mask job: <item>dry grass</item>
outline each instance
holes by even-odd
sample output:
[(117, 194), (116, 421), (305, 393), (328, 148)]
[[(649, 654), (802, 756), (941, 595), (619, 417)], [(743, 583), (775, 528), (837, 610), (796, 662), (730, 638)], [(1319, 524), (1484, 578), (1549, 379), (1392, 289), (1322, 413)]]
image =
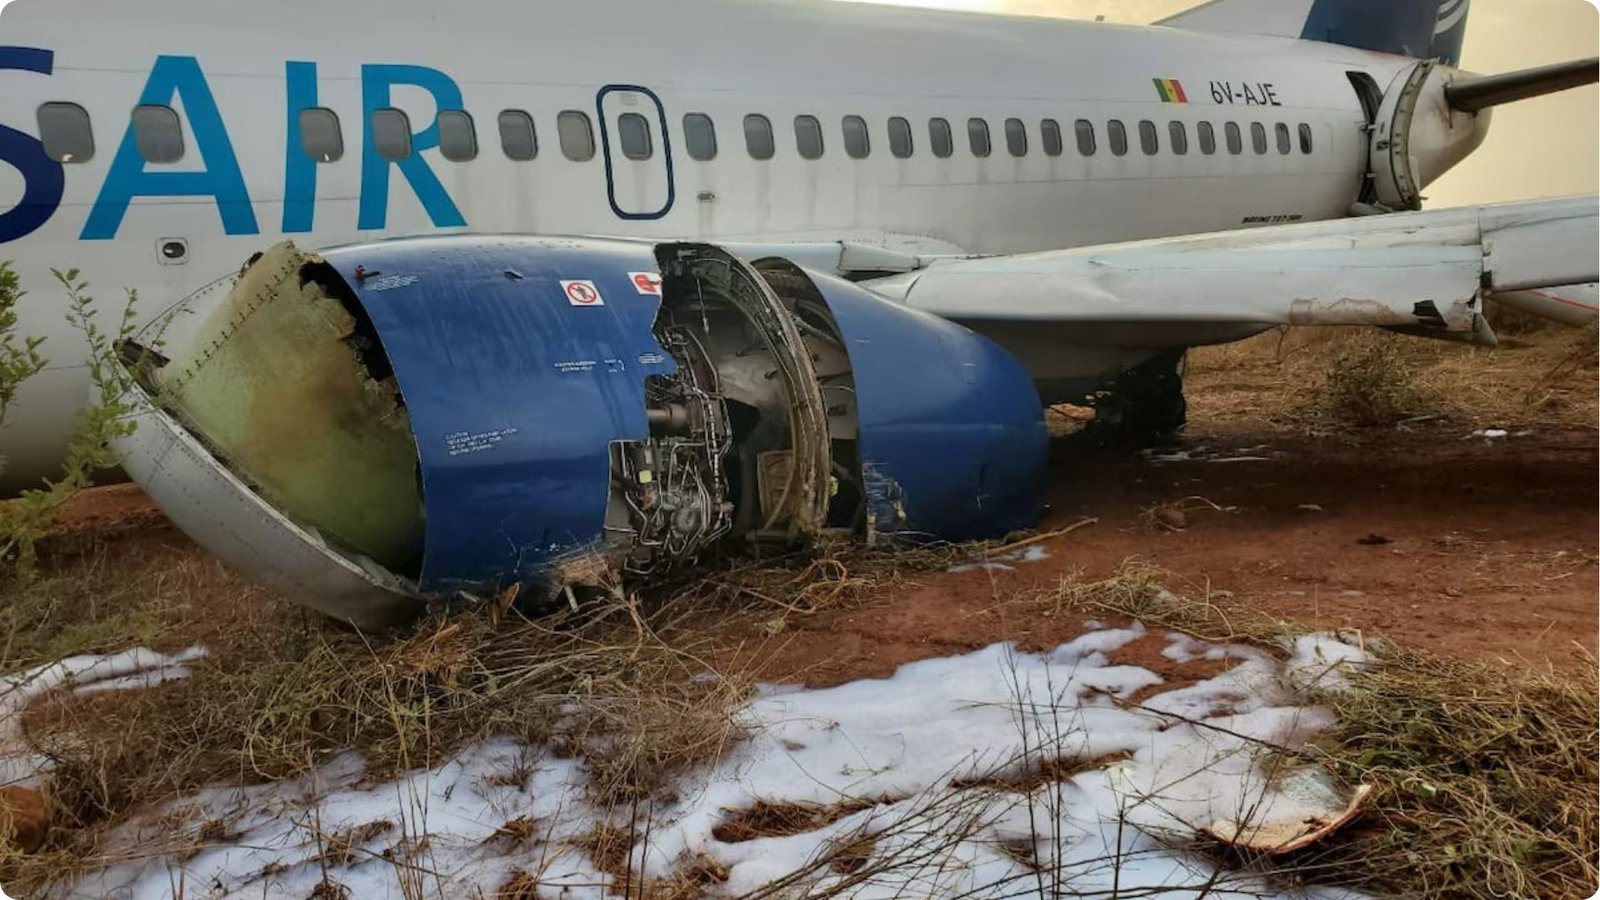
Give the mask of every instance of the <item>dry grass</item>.
[[(913, 572), (943, 566), (973, 548), (922, 548), (899, 553), (843, 545), (771, 560), (732, 562), (638, 600), (532, 617), (513, 612), (497, 624), (477, 613), (431, 618), (400, 634), (363, 637), (235, 580), (203, 554), (159, 528), (139, 535), (86, 532), (56, 538), (44, 546), (44, 578), (30, 583), (0, 576), (0, 672), (12, 672), (68, 655), (144, 645), (167, 651), (202, 643), (212, 655), (191, 665), (191, 678), (150, 690), (40, 700), (23, 720), (31, 743), (55, 759), (49, 828), (41, 852), (27, 855), (0, 849), (0, 881), (26, 891), (83, 868), (108, 863), (97, 842), (101, 824), (216, 782), (248, 783), (303, 774), (346, 748), (362, 751), (374, 776), (436, 763), (463, 745), (491, 735), (505, 735), (586, 760), (589, 799), (601, 807), (636, 809), (686, 769), (719, 758), (743, 733), (733, 714), (749, 693), (749, 678), (717, 671), (704, 657), (711, 637), (730, 626), (777, 632), (788, 619), (850, 603)], [(337, 858), (348, 836), (330, 835), (325, 856)]]
[[(1365, 641), (1375, 663), (1349, 675), (1352, 688), (1318, 698), (1335, 712), (1340, 723), (1320, 740), (1314, 757), (1349, 784), (1373, 784), (1377, 789), (1363, 818), (1338, 837), (1294, 856), (1288, 871), (1315, 883), (1347, 884), (1382, 894), (1420, 898), (1573, 897), (1590, 895), (1600, 883), (1600, 797), (1593, 787), (1600, 782), (1600, 685), (1593, 679), (1459, 661), (1399, 649), (1382, 640)], [(1306, 630), (1226, 598), (1178, 596), (1164, 589), (1160, 570), (1134, 562), (1112, 579), (1088, 583), (1064, 581), (1039, 601), (1130, 617), (1213, 641), (1245, 641), (1273, 647)]]
[[(253, 781), (302, 773), (346, 747), (364, 751), (375, 774), (433, 763), (465, 743), (494, 733), (585, 756), (593, 775), (591, 797), (602, 805), (637, 809), (682, 770), (715, 759), (742, 735), (732, 712), (748, 693), (746, 676), (716, 672), (705, 655), (708, 636), (753, 622), (773, 634), (793, 619), (856, 603), (905, 577), (979, 556), (987, 547), (936, 547), (894, 552), (841, 547), (775, 559), (725, 563), (643, 601), (492, 624), (478, 616), (430, 619), (404, 634), (367, 639), (324, 622), (240, 582), (185, 544), (152, 536), (86, 534), (57, 539), (44, 546), (44, 579), (25, 586), (0, 574), (0, 671), (9, 672), (74, 653), (109, 651), (136, 644), (172, 651), (199, 641), (213, 651), (188, 680), (153, 690), (41, 704), (26, 721), (34, 739), (58, 758), (52, 827), (39, 854), (0, 851), (0, 881), (21, 894), (82, 867), (102, 864), (96, 825), (216, 781)], [(1295, 861), (1308, 878), (1421, 897), (1586, 895), (1596, 884), (1596, 684), (1467, 665), (1394, 650), (1375, 642), (1379, 664), (1357, 676), (1355, 692), (1327, 698), (1343, 723), (1324, 746), (1325, 763), (1348, 779), (1379, 785), (1371, 813), (1336, 841)], [(1495, 352), (1380, 335), (1442, 415), (1476, 427), (1522, 423), (1595, 424), (1595, 344), (1593, 331), (1534, 332)], [(1369, 339), (1323, 331), (1272, 334), (1192, 355), (1190, 381), (1195, 419), (1269, 415), (1287, 427), (1327, 429), (1334, 423), (1314, 398), (1329, 387), (1328, 361), (1361, 351)], [(1123, 615), (1215, 640), (1277, 641), (1302, 629), (1254, 610), (1209, 596), (1178, 597), (1161, 589), (1161, 571), (1130, 565), (1116, 578), (1094, 583), (1067, 581), (1047, 593), (1006, 601)], [(668, 883), (639, 886), (649, 896), (695, 896), (718, 876), (709, 862)], [(827, 862), (838, 873), (863, 876), (870, 847), (845, 840)], [(508, 883), (502, 896), (534, 896), (535, 874)], [(942, 823), (952, 837), (971, 830), (973, 823), (952, 812)], [(497, 838), (511, 845), (531, 839), (514, 829)], [(1307, 401), (1280, 413), (1285, 391)], [(330, 851), (355, 844), (333, 835)]]
[(1192, 422), (1249, 419), (1326, 433), (1357, 427), (1388, 426), (1416, 416), (1440, 417), (1472, 427), (1535, 425), (1594, 425), (1597, 417), (1595, 328), (1548, 327), (1503, 334), (1500, 348), (1490, 349), (1360, 330), (1320, 328), (1280, 328), (1236, 344), (1198, 349), (1189, 355), (1186, 373)]

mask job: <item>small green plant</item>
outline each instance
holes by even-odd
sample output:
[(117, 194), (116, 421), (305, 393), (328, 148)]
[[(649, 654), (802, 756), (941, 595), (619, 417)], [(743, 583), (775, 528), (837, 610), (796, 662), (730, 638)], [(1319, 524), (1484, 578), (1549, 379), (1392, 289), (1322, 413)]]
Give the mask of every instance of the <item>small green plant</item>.
[[(15, 309), (26, 292), (21, 291), (18, 278), (8, 262), (0, 261), (0, 426), (4, 423), (5, 417), (23, 382), (43, 369), (47, 362), (39, 351), (44, 337), (19, 338), (17, 331), (18, 316)], [(4, 460), (0, 457), (0, 470), (4, 465)]]
[(1366, 336), (1333, 358), (1315, 395), (1314, 404), (1318, 411), (1333, 421), (1360, 427), (1378, 427), (1392, 425), (1410, 416), (1433, 411), (1437, 400), (1424, 389), (1405, 341), (1390, 336)]
[[(129, 417), (128, 376), (113, 358), (118, 343), (134, 335), (138, 293), (129, 289), (115, 329), (108, 331), (97, 322), (98, 309), (77, 269), (67, 271), (51, 270), (70, 301), (66, 319), (83, 334), (89, 349), (88, 369), (96, 399), (82, 410), (68, 444), (62, 475), (45, 481), (42, 487), (24, 491), (18, 499), (0, 505), (0, 562), (14, 562), (19, 577), (32, 578), (36, 560), (35, 546), (62, 505), (90, 484), (94, 474), (117, 464), (110, 442), (131, 433), (135, 425)], [(43, 337), (18, 337), (15, 305), (22, 295), (11, 267), (0, 263), (0, 419), (25, 380), (42, 370), (46, 362), (40, 351)]]

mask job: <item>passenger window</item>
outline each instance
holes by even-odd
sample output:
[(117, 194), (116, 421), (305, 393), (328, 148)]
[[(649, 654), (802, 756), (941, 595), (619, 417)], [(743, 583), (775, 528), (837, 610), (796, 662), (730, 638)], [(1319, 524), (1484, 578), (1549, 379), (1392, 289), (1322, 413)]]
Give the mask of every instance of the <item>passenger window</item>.
[(1277, 147), (1280, 154), (1286, 155), (1291, 152), (1292, 145), (1289, 127), (1286, 123), (1276, 123), (1275, 130)]
[(1016, 118), (1008, 118), (1005, 122), (1005, 131), (1008, 150), (1013, 157), (1025, 157), (1028, 149), (1025, 125), (1021, 120)]
[(623, 113), (618, 120), (619, 141), (624, 155), (628, 159), (636, 161), (649, 160), (653, 155), (653, 140), (648, 120), (640, 113)]
[(707, 161), (714, 159), (717, 154), (717, 146), (714, 123), (708, 115), (700, 113), (691, 113), (684, 116), (683, 125), (688, 153), (692, 160)]
[(1259, 122), (1251, 123), (1252, 145), (1254, 152), (1258, 155), (1264, 155), (1267, 151), (1268, 147), (1266, 133), (1264, 125)]
[(750, 114), (745, 116), (743, 123), (747, 151), (752, 158), (758, 160), (771, 160), (775, 153), (775, 142), (772, 128), (769, 118), (759, 114)]
[(1302, 154), (1309, 154), (1313, 152), (1313, 135), (1311, 126), (1302, 122), (1298, 127), (1299, 143)]
[(165, 105), (140, 105), (133, 110), (132, 117), (137, 149), (144, 160), (150, 163), (174, 163), (180, 160), (185, 152), (181, 123), (175, 110)]
[(819, 159), (824, 153), (824, 139), (819, 120), (812, 116), (806, 115), (796, 116), (794, 125), (797, 147), (799, 154), (803, 159), (812, 160)]
[(1078, 119), (1075, 123), (1075, 134), (1077, 147), (1080, 155), (1087, 157), (1092, 156), (1096, 153), (1096, 138), (1093, 123), (1084, 119)]
[(989, 127), (985, 119), (979, 118), (969, 118), (968, 125), (969, 143), (972, 154), (977, 157), (988, 157), (991, 152), (991, 144)]
[(1063, 151), (1063, 141), (1059, 124), (1055, 119), (1047, 118), (1040, 121), (1041, 138), (1044, 152), (1048, 157), (1059, 157)]
[(912, 130), (908, 120), (902, 117), (891, 117), (888, 121), (888, 131), (890, 142), (890, 149), (893, 156), (902, 159), (912, 157), (914, 150), (914, 146)]
[(591, 121), (585, 112), (574, 110), (560, 112), (557, 119), (558, 139), (564, 156), (571, 161), (579, 162), (588, 161), (595, 156), (595, 143)]
[(1124, 156), (1128, 151), (1128, 145), (1126, 132), (1124, 124), (1119, 120), (1113, 119), (1108, 122), (1108, 132), (1111, 151), (1117, 156)]
[(1173, 121), (1169, 123), (1169, 143), (1175, 155), (1185, 155), (1188, 150), (1188, 140), (1185, 122)]
[(536, 158), (538, 148), (535, 127), (531, 115), (524, 111), (507, 109), (499, 113), (498, 122), (503, 151), (508, 158), (515, 161), (529, 161)]
[(1146, 155), (1155, 155), (1159, 150), (1157, 130), (1153, 122), (1146, 120), (1141, 120), (1139, 124), (1140, 141), (1142, 152)]
[(1197, 126), (1200, 147), (1202, 154), (1211, 155), (1216, 152), (1216, 143), (1212, 123), (1201, 121)]
[(931, 148), (935, 157), (942, 158), (950, 158), (953, 154), (953, 136), (950, 124), (947, 119), (935, 117), (929, 120), (929, 131)]
[(57, 163), (74, 164), (88, 162), (94, 156), (94, 145), (89, 114), (84, 108), (74, 103), (58, 102), (49, 102), (41, 105), (37, 111), (39, 130), (46, 155)]
[(392, 108), (381, 108), (373, 111), (371, 118), (371, 130), (375, 149), (381, 158), (391, 161), (401, 160), (410, 156), (412, 135), (409, 119), (403, 111)]
[(852, 115), (843, 117), (842, 127), (847, 155), (854, 159), (866, 159), (870, 153), (870, 139), (866, 122), (859, 116)]
[(340, 125), (337, 115), (333, 110), (325, 108), (304, 108), (297, 116), (303, 152), (311, 159), (326, 163), (337, 161), (342, 158), (344, 150)]
[(467, 112), (460, 110), (440, 110), (437, 116), (441, 153), (446, 160), (453, 162), (471, 162), (479, 154), (474, 122)]
[(1236, 122), (1228, 122), (1225, 126), (1225, 134), (1227, 146), (1229, 153), (1233, 155), (1238, 155), (1242, 153), (1242, 139), (1240, 130)]

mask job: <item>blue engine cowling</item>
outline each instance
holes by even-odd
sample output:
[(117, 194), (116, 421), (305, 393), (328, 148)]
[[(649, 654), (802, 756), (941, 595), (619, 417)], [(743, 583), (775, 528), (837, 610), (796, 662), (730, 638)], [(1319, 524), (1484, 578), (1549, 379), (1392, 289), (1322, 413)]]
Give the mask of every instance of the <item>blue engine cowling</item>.
[[(214, 458), (206, 485), (230, 484), (261, 512), (248, 529), (197, 509), (170, 467), (141, 465), (137, 456), (172, 452), (150, 437), (125, 445), (133, 474), (162, 502), (179, 525), (238, 568), (326, 612), (366, 626), (401, 617), (422, 598), (456, 592), (607, 584), (604, 572), (649, 571), (689, 561), (733, 539), (806, 538), (829, 529), (942, 541), (992, 537), (1035, 524), (1040, 513), (1047, 447), (1042, 409), (1027, 371), (998, 345), (954, 323), (896, 305), (848, 282), (769, 259), (752, 266), (711, 245), (563, 238), (455, 236), (387, 241), (289, 257), (283, 280), (302, 304), (313, 281), (377, 343), (356, 356), (370, 371), (378, 358), (415, 442), (421, 524), (416, 569), (372, 577), (374, 557), (337, 534), (232, 455), (223, 434), (176, 435), (191, 458), (202, 445)], [(320, 549), (340, 570), (325, 578), (274, 569), (285, 532)], [(365, 578), (393, 604), (346, 600), (352, 577)], [(169, 431), (195, 426), (184, 410), (152, 410)], [(248, 299), (247, 311), (278, 300), (274, 287)], [(318, 597), (316, 585), (341, 580), (344, 588)], [(251, 537), (255, 528), (275, 529), (268, 539)], [(228, 340), (245, 340), (230, 323)]]

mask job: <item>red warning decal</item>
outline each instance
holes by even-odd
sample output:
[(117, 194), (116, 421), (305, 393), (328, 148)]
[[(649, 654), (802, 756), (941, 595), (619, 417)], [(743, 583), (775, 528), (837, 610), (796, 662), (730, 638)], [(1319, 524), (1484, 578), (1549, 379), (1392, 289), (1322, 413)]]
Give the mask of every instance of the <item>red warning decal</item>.
[(652, 272), (629, 272), (630, 279), (638, 292), (644, 295), (662, 296), (662, 278), (658, 273)]
[(601, 306), (605, 305), (600, 293), (594, 282), (589, 280), (562, 280), (561, 285), (570, 305), (577, 307)]

